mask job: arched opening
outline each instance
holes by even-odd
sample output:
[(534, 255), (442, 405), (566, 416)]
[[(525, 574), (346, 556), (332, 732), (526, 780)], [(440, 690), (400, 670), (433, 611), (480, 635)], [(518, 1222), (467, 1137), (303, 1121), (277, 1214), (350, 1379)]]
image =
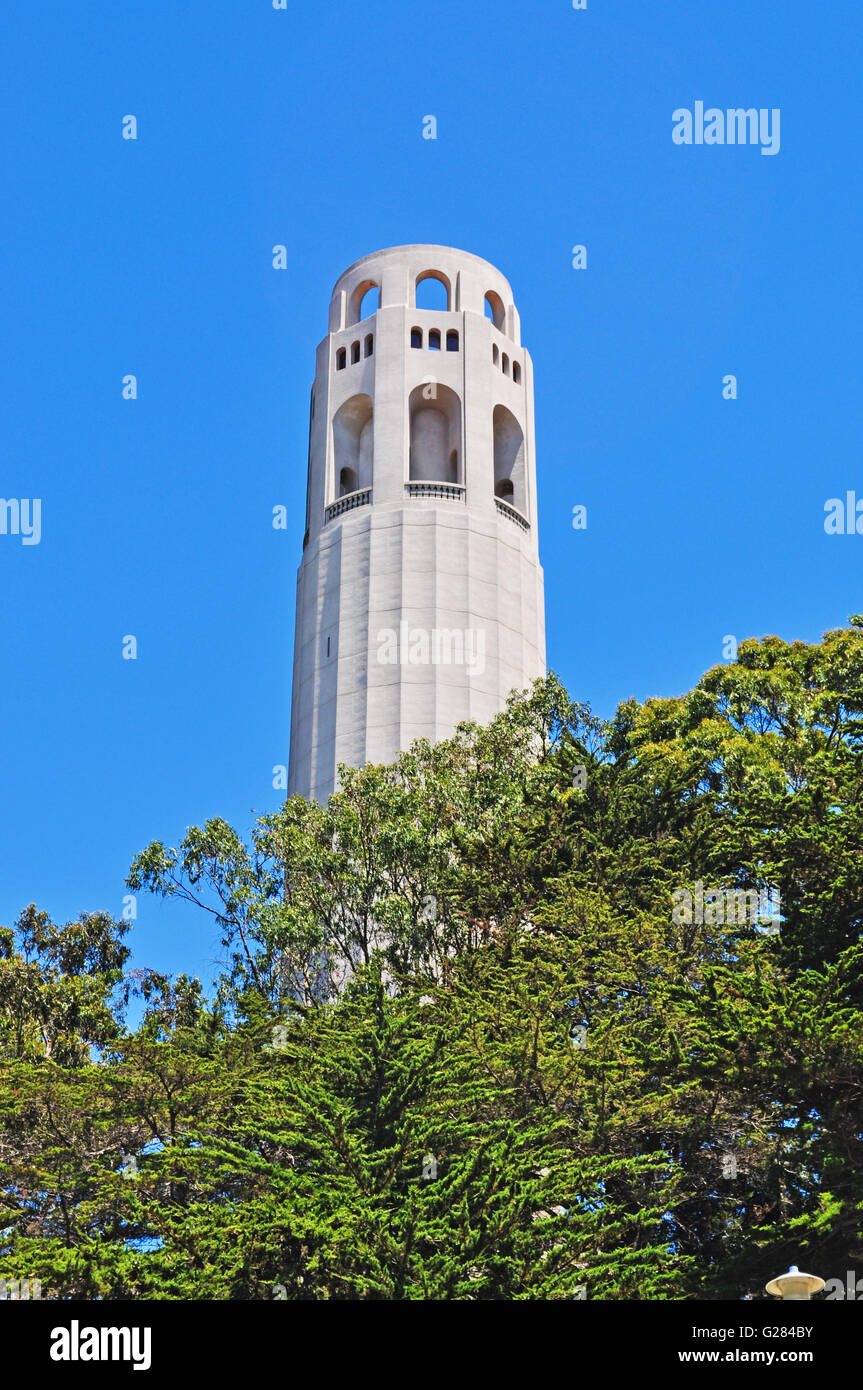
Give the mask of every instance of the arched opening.
[(493, 344), (492, 351), (492, 359), (495, 366), (499, 365), (499, 356), (500, 358), (499, 350), (497, 344)]
[(351, 296), (350, 305), (350, 325), (357, 323), (376, 312), (379, 307), (380, 293), (379, 285), (370, 280), (365, 280), (356, 286)]
[(421, 329), (417, 327), (411, 328), (410, 340), (412, 349), (422, 349), (423, 345), (423, 333)]
[(349, 492), (372, 487), (373, 441), (373, 410), (371, 398), (365, 394), (357, 394), (342, 404), (333, 419), (333, 454), (337, 496), (341, 497)]
[(360, 344), (358, 340), (351, 344), (351, 363), (354, 364), (358, 363), (360, 359)]
[(365, 338), (365, 350), (364, 354), (366, 358), (373, 354), (373, 334), (368, 334)]
[(521, 367), (519, 363), (513, 361), (512, 368), (513, 381), (518, 385), (521, 381)]
[(343, 347), (337, 350), (336, 355), (336, 369), (339, 370), (343, 369), (346, 365), (347, 358), (346, 357), (346, 349)]
[(459, 475), (459, 460), (461, 449), (461, 403), (456, 393), (446, 386), (437, 383), (417, 386), (411, 393), (409, 400), (410, 432), (410, 455), (409, 476), (411, 481), (430, 481), (456, 484), (462, 481)]
[(448, 330), (446, 336), (446, 351), (459, 351), (459, 335), (457, 331), (453, 330)]
[(417, 276), (415, 288), (415, 308), (438, 311), (448, 311), (450, 306), (450, 282), (441, 272), (433, 271), (426, 271)]
[(524, 436), (520, 425), (512, 413), (503, 406), (497, 405), (493, 413), (494, 478), (494, 495), (515, 507), (522, 515), (526, 515)]
[(504, 374), (509, 375), (509, 359), (507, 354), (502, 354), (502, 370)]
[(430, 350), (440, 351), (441, 347), (441, 332), (437, 329), (431, 329), (429, 332), (429, 340), (428, 345)]
[(494, 291), (490, 291), (485, 294), (484, 308), (486, 316), (490, 318), (496, 328), (503, 331), (505, 322), (505, 310), (503, 302), (498, 294)]

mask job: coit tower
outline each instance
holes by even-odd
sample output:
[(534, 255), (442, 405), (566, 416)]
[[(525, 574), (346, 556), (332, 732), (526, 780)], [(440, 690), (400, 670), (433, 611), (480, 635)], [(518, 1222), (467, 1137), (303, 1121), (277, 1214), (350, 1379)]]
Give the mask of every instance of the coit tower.
[[(437, 741), (451, 735), (461, 720), (487, 721), (504, 707), (508, 695), (545, 673), (543, 575), (538, 556), (532, 365), (520, 341), (520, 322), (509, 283), (490, 263), (470, 253), (436, 245), (408, 245), (375, 252), (354, 263), (336, 282), (330, 304), (328, 334), (319, 345), (311, 397), (305, 534), (297, 587), (289, 780), (289, 791), (324, 803), (337, 784), (337, 766), (391, 761), (417, 737)], [(439, 299), (439, 308), (420, 307), (432, 288)]]

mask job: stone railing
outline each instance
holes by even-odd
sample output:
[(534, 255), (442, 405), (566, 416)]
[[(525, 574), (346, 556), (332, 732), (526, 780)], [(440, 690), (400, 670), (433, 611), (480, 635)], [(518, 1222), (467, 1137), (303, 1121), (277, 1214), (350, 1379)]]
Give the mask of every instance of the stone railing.
[(466, 488), (462, 485), (431, 481), (417, 481), (405, 483), (405, 488), (407, 495), (413, 497), (430, 497), (461, 501), (465, 500)]
[(498, 512), (519, 526), (522, 530), (527, 531), (530, 529), (530, 524), (527, 520), (519, 511), (509, 504), (499, 498), (495, 498), (496, 505)]
[(325, 522), (329, 522), (345, 512), (357, 507), (370, 503), (373, 489), (368, 488), (355, 491), (340, 498), (334, 503), (327, 507), (325, 513)]

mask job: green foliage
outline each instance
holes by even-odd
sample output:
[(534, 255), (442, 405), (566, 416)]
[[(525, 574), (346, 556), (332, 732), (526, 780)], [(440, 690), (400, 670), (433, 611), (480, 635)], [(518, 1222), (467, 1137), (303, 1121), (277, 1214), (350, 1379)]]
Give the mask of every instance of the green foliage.
[[(817, 643), (742, 642), (736, 662), (713, 669), (685, 697), (627, 703), (603, 726), (551, 677), (518, 697), (486, 729), (467, 725), (442, 744), (417, 743), (390, 767), (342, 768), (341, 789), (324, 808), (295, 798), (256, 824), (249, 846), (222, 820), (189, 829), (175, 850), (154, 842), (132, 864), (129, 887), (194, 902), (216, 920), (231, 963), (213, 1002), (193, 979), (124, 971), (126, 926), (95, 913), (57, 928), (31, 905), (14, 930), (0, 929), (0, 1264), (4, 1277), (35, 1277), (61, 1297), (261, 1299), (655, 1299), (755, 1297), (783, 1262), (810, 1263), (829, 1278), (861, 1261), (863, 824), (863, 619)], [(783, 929), (771, 936), (755, 920), (675, 915), (672, 895), (699, 882), (719, 890), (780, 889)], [(134, 993), (145, 1003), (144, 1019), (130, 1031), (123, 1011)]]
[(121, 941), (129, 925), (114, 921), (105, 913), (82, 914), (76, 921), (57, 927), (32, 902), (19, 918), (15, 930), (0, 928), (0, 1058), (31, 1058), (48, 1057), (65, 1066), (78, 1066), (89, 1060), (91, 1045), (100, 1046), (119, 1035), (119, 1023), (111, 1004), (113, 992), (123, 979), (123, 967), (131, 952)]

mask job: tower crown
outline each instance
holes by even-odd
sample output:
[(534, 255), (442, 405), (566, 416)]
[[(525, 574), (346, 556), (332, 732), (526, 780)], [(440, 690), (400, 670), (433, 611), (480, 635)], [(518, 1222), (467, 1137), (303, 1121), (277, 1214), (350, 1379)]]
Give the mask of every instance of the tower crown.
[[(330, 331), (318, 348), (316, 379), (312, 393), (306, 542), (314, 541), (328, 525), (360, 507), (385, 508), (428, 497), (459, 502), (476, 512), (501, 515), (529, 534), (535, 513), (532, 430), (532, 380), (529, 356), (520, 346), (520, 324), (509, 283), (493, 265), (473, 254), (437, 245), (415, 244), (375, 252), (355, 262), (337, 280), (330, 301)], [(439, 309), (417, 309), (417, 288), (428, 279), (440, 283), (443, 302)]]
[(511, 288), (504, 276), (490, 263), (472, 253), (433, 244), (411, 244), (377, 251), (354, 262), (337, 280), (331, 298), (329, 324), (330, 332), (338, 332), (362, 322), (364, 299), (370, 291), (378, 290), (380, 307), (400, 306), (416, 308), (416, 287), (425, 279), (435, 279), (443, 285), (447, 296), (446, 312), (470, 312), (485, 316), (487, 302), (494, 325), (516, 344), (520, 344), (520, 326)]

